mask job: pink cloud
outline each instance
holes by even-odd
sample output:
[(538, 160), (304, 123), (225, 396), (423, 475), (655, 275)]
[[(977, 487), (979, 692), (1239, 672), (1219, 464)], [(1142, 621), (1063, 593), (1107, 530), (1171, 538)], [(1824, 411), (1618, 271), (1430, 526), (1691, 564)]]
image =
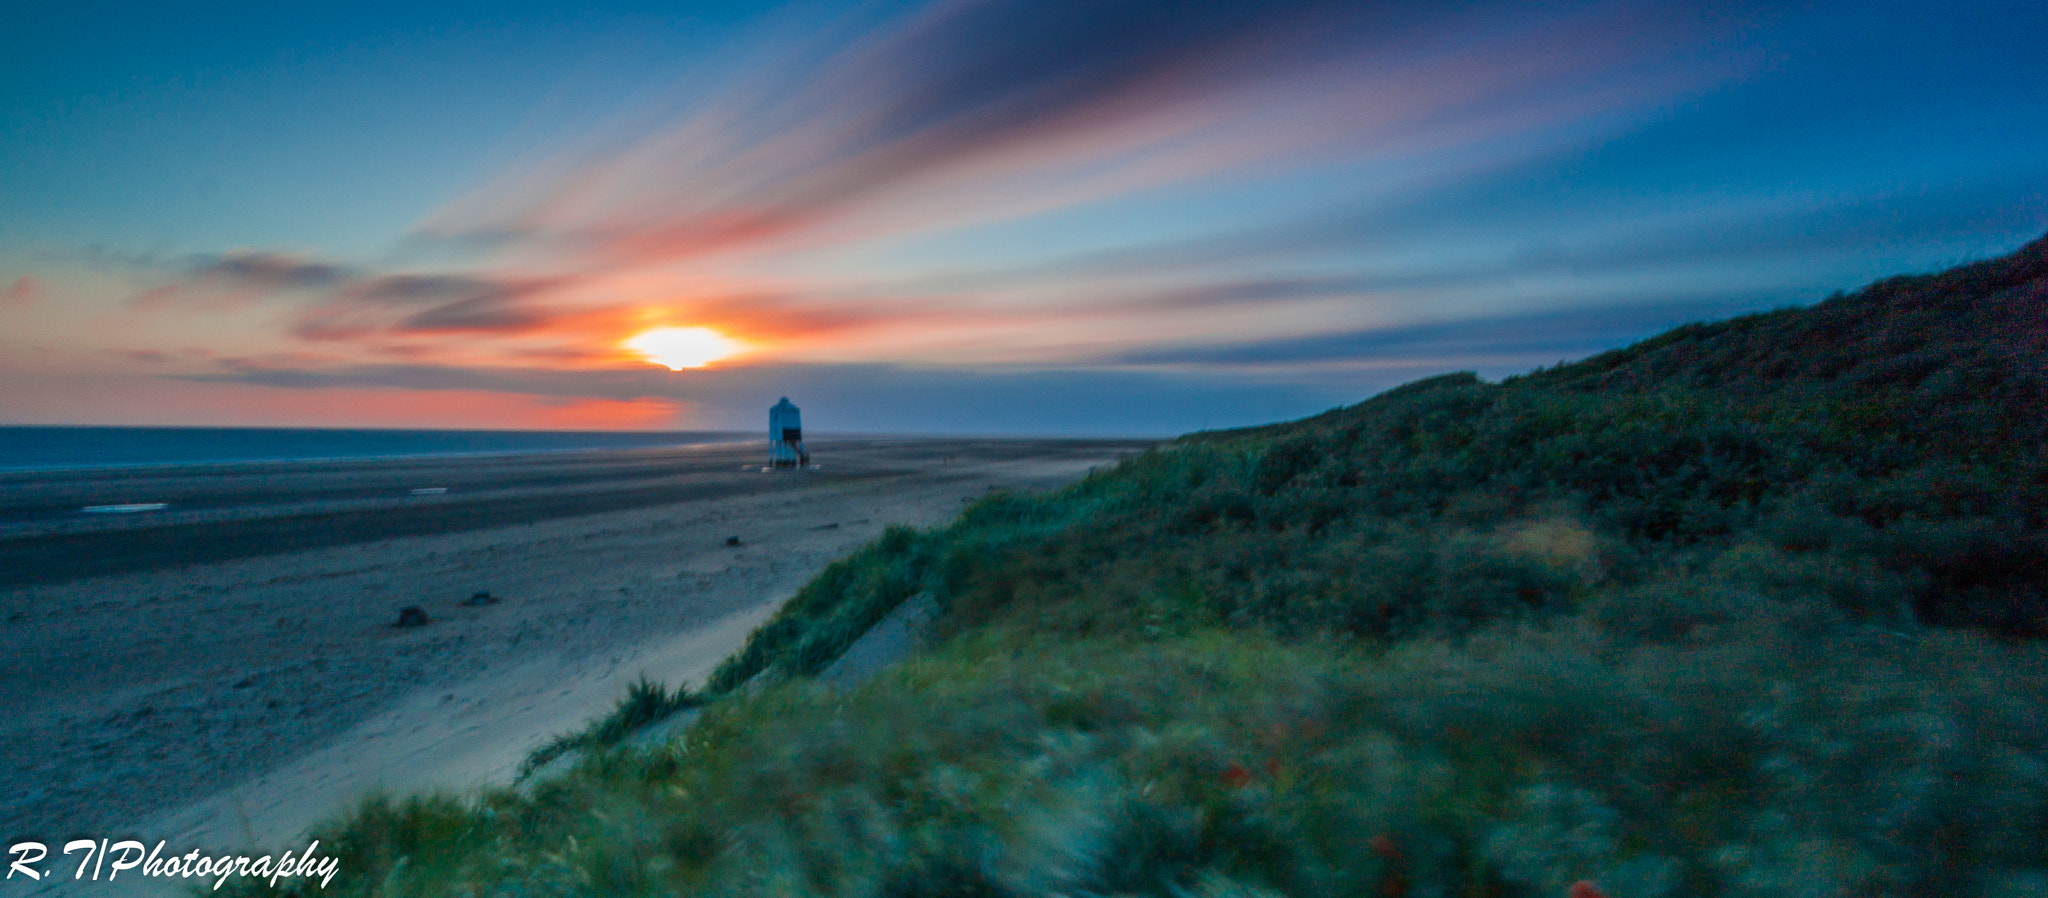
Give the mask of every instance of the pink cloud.
[(0, 307), (9, 306), (26, 306), (34, 304), (42, 300), (47, 292), (40, 278), (25, 275), (18, 278), (6, 287), (0, 289)]

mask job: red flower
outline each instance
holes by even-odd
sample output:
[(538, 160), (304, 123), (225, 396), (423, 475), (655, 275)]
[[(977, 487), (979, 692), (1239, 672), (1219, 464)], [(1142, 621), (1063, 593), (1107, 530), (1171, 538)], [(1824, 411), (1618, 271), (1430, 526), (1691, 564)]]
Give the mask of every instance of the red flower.
[(1227, 784), (1233, 787), (1242, 787), (1250, 781), (1251, 775), (1247, 770), (1237, 763), (1232, 763), (1221, 775), (1222, 780)]
[(1570, 885), (1568, 892), (1568, 898), (1607, 898), (1604, 893), (1599, 890), (1589, 881), (1582, 880)]

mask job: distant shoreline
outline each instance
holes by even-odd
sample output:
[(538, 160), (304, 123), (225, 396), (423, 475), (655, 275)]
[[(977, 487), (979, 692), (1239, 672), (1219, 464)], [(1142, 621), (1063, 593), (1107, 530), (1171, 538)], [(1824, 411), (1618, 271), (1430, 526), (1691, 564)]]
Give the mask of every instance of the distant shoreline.
[(437, 460), (486, 459), (506, 456), (543, 455), (583, 452), (626, 452), (639, 450), (690, 449), (735, 445), (764, 441), (752, 435), (735, 435), (732, 439), (638, 446), (605, 446), (513, 449), (470, 451), (426, 451), (383, 454), (271, 457), (225, 458), (183, 461), (121, 462), (27, 466), (0, 466), (0, 475), (59, 475), (71, 472), (103, 473), (133, 470), (175, 469), (276, 464), (345, 464), (359, 462), (382, 462), (416, 460)]
[(763, 437), (740, 431), (572, 431), (190, 427), (139, 427), (83, 425), (0, 425), (0, 474), (28, 474), (119, 469), (274, 462), (342, 462), (441, 457), (467, 457), (573, 451), (675, 448), (745, 442)]

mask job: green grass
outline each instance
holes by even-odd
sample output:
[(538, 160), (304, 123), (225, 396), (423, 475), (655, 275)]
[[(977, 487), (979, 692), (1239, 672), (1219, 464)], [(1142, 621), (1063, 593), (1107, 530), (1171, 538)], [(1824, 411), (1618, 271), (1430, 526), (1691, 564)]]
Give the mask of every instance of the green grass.
[(1170, 638), (1051, 639), (1016, 633), (980, 632), (847, 693), (796, 680), (711, 706), (685, 737), (663, 746), (590, 755), (573, 774), (467, 803), (372, 804), (335, 832), (346, 894), (566, 894), (1170, 894), (1229, 885), (1293, 895), (1381, 894), (1397, 879), (1424, 894), (1558, 895), (1571, 880), (1594, 878), (1616, 895), (1901, 893), (1940, 885), (1949, 894), (1981, 893), (1992, 877), (2048, 865), (2039, 839), (2043, 737), (2029, 722), (2048, 679), (2048, 658), (2037, 645), (2007, 646), (1936, 630), (1900, 637), (1852, 625), (1811, 648), (1813, 622), (1786, 608), (1676, 643), (1632, 643), (1580, 617), (1449, 640), (1415, 640), (1375, 651), (1339, 642), (1301, 643), (1217, 630)]
[[(2037, 895), (2048, 880), (2048, 657), (2048, 360), (2048, 245), (2005, 260), (1879, 286), (1814, 307), (1682, 328), (1631, 348), (1492, 385), (1468, 374), (1431, 378), (1298, 423), (1190, 436), (1046, 496), (991, 495), (937, 531), (893, 528), (807, 585), (694, 695), (645, 684), (612, 715), (560, 744), (578, 755), (573, 771), (478, 797), (371, 803), (327, 830), (351, 851), (336, 882), (347, 894), (1204, 895), (1547, 895), (1589, 878), (1615, 895)], [(940, 607), (938, 648), (851, 692), (808, 681), (878, 619), (920, 592)], [(623, 735), (659, 714), (701, 703), (703, 716), (678, 739), (649, 749), (619, 747)]]
[(598, 718), (580, 732), (556, 736), (524, 759), (519, 772), (521, 778), (532, 775), (557, 759), (573, 752), (606, 749), (616, 746), (641, 728), (663, 721), (676, 714), (699, 707), (707, 700), (683, 686), (673, 690), (642, 675), (628, 690), (611, 712)]

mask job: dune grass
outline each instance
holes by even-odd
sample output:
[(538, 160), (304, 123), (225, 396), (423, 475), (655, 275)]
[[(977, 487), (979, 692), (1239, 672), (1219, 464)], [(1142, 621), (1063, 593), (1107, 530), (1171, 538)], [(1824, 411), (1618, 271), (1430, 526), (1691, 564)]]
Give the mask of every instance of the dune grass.
[(1781, 607), (1671, 642), (1640, 642), (1588, 615), (1374, 648), (1212, 631), (1169, 637), (1052, 639), (1019, 633), (979, 632), (848, 692), (795, 680), (711, 706), (686, 736), (660, 746), (587, 755), (572, 774), (461, 803), (447, 798), (373, 803), (327, 833), (348, 894), (1290, 894), (1562, 895), (1565, 883), (1591, 878), (1616, 896), (1719, 894), (2016, 894), (2048, 867), (2039, 836), (2048, 808), (2037, 717), (2048, 657), (2036, 643), (2008, 645), (1962, 633), (1846, 625), (1815, 609)]
[(612, 748), (640, 729), (668, 719), (672, 716), (702, 706), (707, 699), (685, 687), (670, 688), (643, 675), (631, 685), (612, 711), (595, 719), (581, 731), (556, 736), (523, 760), (518, 773), (521, 778), (533, 775), (557, 759), (574, 752)]
[[(687, 700), (650, 685), (578, 740), (574, 770), (482, 796), (373, 802), (329, 826), (347, 894), (1200, 895), (1555, 896), (1584, 879), (1614, 896), (2037, 895), (2048, 885), (2048, 650), (2048, 336), (2048, 246), (1935, 277), (1893, 280), (1813, 308), (1686, 327), (1628, 349), (1493, 385), (1467, 374), (1429, 379), (1299, 423), (1191, 436), (1045, 496), (992, 495), (933, 532), (894, 528), (814, 580)], [(938, 647), (849, 692), (808, 681), (890, 609), (922, 591), (941, 609)], [(634, 724), (683, 701), (704, 709), (680, 738), (648, 748), (616, 747)]]

